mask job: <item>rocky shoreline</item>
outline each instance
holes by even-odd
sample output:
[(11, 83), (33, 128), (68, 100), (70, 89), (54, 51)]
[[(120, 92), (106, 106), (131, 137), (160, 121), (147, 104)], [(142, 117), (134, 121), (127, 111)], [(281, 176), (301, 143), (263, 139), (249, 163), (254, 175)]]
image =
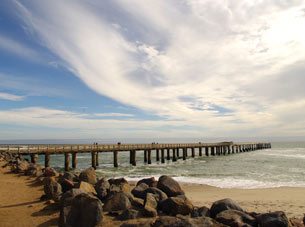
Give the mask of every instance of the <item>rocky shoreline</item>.
[(267, 226), (271, 227), (276, 226), (304, 226), (301, 220), (293, 219), (288, 219), (287, 215), (282, 211), (278, 211), (266, 213), (259, 213), (248, 212), (241, 208), (237, 203), (230, 199), (223, 199), (214, 202), (210, 208), (206, 207), (195, 207), (187, 197), (180, 184), (170, 177), (164, 175), (157, 181), (153, 178), (144, 179), (136, 183), (135, 187), (131, 187), (125, 178), (114, 179), (96, 178), (95, 170), (91, 167), (77, 175), (68, 172), (62, 173), (57, 173), (54, 169), (48, 168), (44, 168), (40, 165), (35, 165), (31, 163), (19, 156), (5, 153), (1, 153), (0, 158), (6, 161), (5, 166), (10, 166), (12, 172), (19, 173), (34, 177), (44, 185), (44, 195), (40, 198), (55, 206), (60, 211), (59, 226), (114, 226), (112, 220), (117, 220), (116, 225), (125, 226), (247, 226)]

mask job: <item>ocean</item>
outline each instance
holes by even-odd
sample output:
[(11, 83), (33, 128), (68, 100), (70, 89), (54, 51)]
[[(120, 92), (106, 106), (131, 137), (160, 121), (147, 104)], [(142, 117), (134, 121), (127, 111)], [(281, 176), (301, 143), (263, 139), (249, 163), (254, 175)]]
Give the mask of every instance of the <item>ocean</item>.
[[(286, 186), (295, 187), (305, 187), (305, 142), (274, 142), (271, 149), (253, 151), (234, 154), (223, 156), (210, 156), (206, 157), (203, 151), (203, 156), (199, 158), (199, 151), (196, 149), (196, 158), (191, 158), (189, 153), (188, 159), (184, 161), (180, 158), (177, 162), (167, 161), (163, 164), (156, 162), (155, 151), (152, 152), (152, 164), (148, 165), (143, 162), (143, 151), (137, 151), (137, 166), (131, 166), (129, 163), (129, 152), (119, 152), (119, 168), (113, 168), (113, 153), (99, 153), (99, 165), (96, 170), (98, 177), (114, 178), (117, 177), (124, 177), (130, 180), (138, 180), (147, 177), (153, 176), (157, 178), (165, 174), (173, 177), (180, 182), (200, 184), (214, 186), (222, 188), (240, 188), (244, 189), (259, 188), (266, 188)], [(72, 171), (77, 172), (90, 167), (91, 162), (91, 154), (78, 154), (77, 159), (77, 169)], [(59, 171), (63, 171), (64, 159), (64, 155), (52, 155), (50, 165)], [(44, 165), (44, 155), (38, 157), (38, 163)]]

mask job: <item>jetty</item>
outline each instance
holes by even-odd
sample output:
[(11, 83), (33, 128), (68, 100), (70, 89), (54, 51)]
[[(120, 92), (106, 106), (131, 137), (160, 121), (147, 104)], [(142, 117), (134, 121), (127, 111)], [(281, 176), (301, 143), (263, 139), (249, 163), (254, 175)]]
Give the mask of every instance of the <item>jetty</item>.
[(54, 145), (0, 145), (0, 152), (5, 152), (22, 155), (30, 155), (32, 163), (36, 164), (38, 155), (44, 155), (44, 163), (45, 167), (50, 167), (50, 156), (56, 154), (64, 154), (64, 161), (65, 171), (70, 171), (71, 157), (72, 155), (72, 168), (76, 168), (77, 164), (77, 153), (91, 153), (91, 164), (94, 169), (99, 165), (99, 156), (106, 152), (113, 152), (113, 167), (119, 167), (119, 152), (130, 152), (130, 164), (136, 167), (136, 152), (144, 152), (144, 163), (151, 164), (152, 162), (152, 152), (155, 152), (156, 162), (165, 163), (165, 160), (171, 160), (174, 162), (180, 159), (186, 160), (189, 156), (193, 158), (196, 156), (195, 148), (199, 156), (205, 155), (207, 156), (224, 155), (251, 151), (271, 148), (271, 143), (235, 143), (231, 142), (209, 143), (200, 143), (182, 143), (160, 144), (156, 143), (148, 144), (95, 144), (91, 145), (87, 144), (76, 144)]

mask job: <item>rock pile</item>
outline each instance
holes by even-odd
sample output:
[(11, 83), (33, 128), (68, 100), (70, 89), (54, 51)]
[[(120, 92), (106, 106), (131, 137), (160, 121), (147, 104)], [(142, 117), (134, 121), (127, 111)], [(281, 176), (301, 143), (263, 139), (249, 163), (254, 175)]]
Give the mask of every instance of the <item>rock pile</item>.
[[(20, 157), (8, 157), (2, 154), (1, 158), (7, 160), (13, 172), (24, 173), (25, 175), (37, 177), (44, 185), (44, 189), (45, 195), (40, 199), (53, 200), (59, 204), (60, 210), (60, 215), (59, 226), (64, 227), (93, 227), (103, 223), (103, 219), (105, 215), (110, 215), (115, 216), (117, 220), (124, 221), (121, 226), (151, 226), (155, 227), (176, 226), (204, 226), (219, 227), (223, 226), (242, 227), (273, 227), (304, 226), (297, 220), (289, 220), (284, 212), (280, 211), (262, 214), (250, 213), (244, 210), (235, 202), (230, 199), (225, 199), (214, 202), (210, 208), (206, 207), (195, 207), (187, 197), (180, 184), (171, 177), (164, 175), (160, 177), (158, 182), (154, 177), (140, 180), (133, 189), (125, 178), (114, 179), (96, 178), (96, 174), (94, 168), (89, 168), (83, 171), (78, 175), (69, 172), (61, 173), (57, 173), (54, 169), (48, 168), (43, 168), (39, 165), (35, 165)], [(129, 221), (143, 219), (147, 222), (135, 224), (128, 224)]]

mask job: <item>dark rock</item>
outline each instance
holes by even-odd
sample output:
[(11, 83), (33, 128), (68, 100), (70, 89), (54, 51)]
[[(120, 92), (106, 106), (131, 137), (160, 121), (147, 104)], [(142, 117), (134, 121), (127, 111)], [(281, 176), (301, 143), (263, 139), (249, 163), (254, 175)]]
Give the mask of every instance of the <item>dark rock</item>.
[(49, 167), (48, 167), (43, 170), (44, 172), (44, 176), (47, 177), (52, 177), (57, 175), (57, 172), (53, 169)]
[(79, 176), (79, 180), (82, 181), (87, 182), (93, 185), (95, 185), (97, 182), (96, 177), (96, 173), (94, 168), (92, 167), (89, 168), (81, 172)]
[(183, 195), (185, 194), (179, 183), (173, 179), (173, 178), (169, 176), (164, 175), (160, 177), (158, 181), (157, 188), (158, 188), (167, 194), (168, 197), (171, 197), (179, 195)]
[(140, 198), (144, 199), (146, 196), (145, 190), (149, 188), (150, 187), (146, 184), (144, 183), (140, 183), (142, 184), (137, 185), (131, 192), (134, 196)]
[(29, 167), (29, 162), (28, 162), (24, 160), (22, 161), (18, 161), (16, 167), (17, 172), (25, 172)]
[(209, 208), (208, 208), (204, 206), (203, 207), (197, 208), (195, 210), (195, 207), (191, 213), (191, 217), (201, 217), (203, 216), (210, 217), (210, 212)]
[(164, 192), (159, 189), (154, 187), (151, 187), (145, 190), (145, 194), (149, 193), (154, 194), (157, 201), (157, 202), (162, 201), (167, 199), (168, 197)]
[(137, 208), (141, 208), (140, 209), (144, 207), (144, 200), (139, 198), (134, 198), (131, 203), (132, 206)]
[(144, 208), (143, 212), (146, 217), (156, 217), (158, 213), (156, 209), (157, 209), (158, 203), (155, 198), (154, 194), (148, 193), (146, 194), (146, 198), (144, 202)]
[(110, 185), (107, 179), (103, 178), (101, 179), (96, 183), (95, 188), (96, 191), (99, 198), (102, 200), (106, 197), (110, 188)]
[(182, 217), (178, 217), (164, 216), (160, 216), (155, 222), (152, 226), (155, 227), (192, 227), (192, 224), (186, 218)]
[(215, 218), (216, 221), (223, 224), (234, 227), (236, 226), (249, 227), (256, 227), (257, 225), (255, 218), (241, 211), (235, 210), (226, 210), (219, 213), (217, 214)]
[(71, 209), (66, 218), (66, 226), (77, 227), (94, 227), (98, 225), (101, 221), (103, 217), (103, 210), (102, 206), (103, 206), (102, 202), (97, 198), (90, 194), (82, 193), (78, 195), (73, 199)]
[(32, 176), (36, 177), (40, 175), (42, 175), (42, 171), (43, 167), (41, 165), (37, 165), (32, 163), (30, 163), (27, 169), (27, 170), (24, 171), (24, 174), (27, 176)]
[(213, 203), (211, 208), (210, 210), (211, 218), (215, 218), (217, 214), (225, 210), (230, 210), (230, 209), (234, 210), (238, 210), (243, 212), (243, 209), (236, 203), (231, 199), (227, 199), (229, 198), (225, 199), (219, 200)]
[(106, 197), (104, 207), (104, 211), (112, 212), (116, 212), (125, 210), (130, 208), (131, 207), (131, 203), (129, 197), (126, 193), (122, 192), (118, 192), (116, 193), (110, 194)]
[(143, 212), (144, 216), (149, 217), (156, 217), (158, 214), (157, 210), (151, 207), (147, 206), (146, 208), (145, 206)]
[(273, 212), (259, 215), (256, 217), (257, 223), (258, 223), (260, 227), (287, 227), (289, 226), (289, 222), (287, 217), (285, 213), (281, 211), (275, 211), (277, 212)]
[[(207, 217), (203, 216), (201, 217), (200, 217), (189, 219), (189, 221), (192, 227), (206, 227), (204, 226), (211, 227), (224, 227), (228, 225), (225, 225), (214, 220), (214, 219)], [(242, 227), (244, 227), (243, 225)]]
[(75, 181), (75, 175), (70, 172), (64, 172), (64, 173), (61, 177), (60, 175), (59, 182), (60, 184), (60, 181), (66, 179), (72, 182)]
[(53, 177), (46, 177), (44, 180), (44, 191), (46, 195), (47, 198), (56, 200), (57, 201), (62, 193), (61, 186)]
[(75, 197), (80, 194), (83, 193), (80, 189), (72, 189), (64, 193), (60, 200), (60, 211), (59, 226), (66, 226), (67, 221), (66, 220), (66, 219), (68, 215), (71, 210), (72, 202)]
[(75, 183), (67, 179), (62, 179), (58, 182), (60, 183), (62, 188), (62, 192), (64, 193), (69, 190), (70, 190), (75, 187)]
[(78, 183), (77, 183), (75, 187), (80, 189), (81, 190), (85, 193), (90, 193), (97, 194), (95, 189), (93, 185), (87, 182), (81, 181)]
[(112, 192), (123, 192), (127, 193), (127, 192), (129, 193), (131, 191), (128, 182), (125, 178), (119, 178), (115, 179), (109, 179), (108, 181), (110, 185), (110, 187), (109, 191)]
[(135, 219), (139, 217), (139, 211), (132, 209), (126, 209), (119, 217), (120, 220), (124, 220)]
[(137, 182), (136, 186), (141, 185), (139, 184), (144, 183), (146, 184), (150, 187), (157, 187), (157, 183), (158, 183), (154, 177), (150, 177), (152, 178), (145, 178)]
[(193, 209), (193, 206), (191, 202), (184, 196), (181, 196), (177, 197), (171, 197), (161, 202), (160, 206), (161, 206), (162, 211), (163, 211), (166, 213), (174, 216), (178, 214), (187, 215), (191, 213)]

